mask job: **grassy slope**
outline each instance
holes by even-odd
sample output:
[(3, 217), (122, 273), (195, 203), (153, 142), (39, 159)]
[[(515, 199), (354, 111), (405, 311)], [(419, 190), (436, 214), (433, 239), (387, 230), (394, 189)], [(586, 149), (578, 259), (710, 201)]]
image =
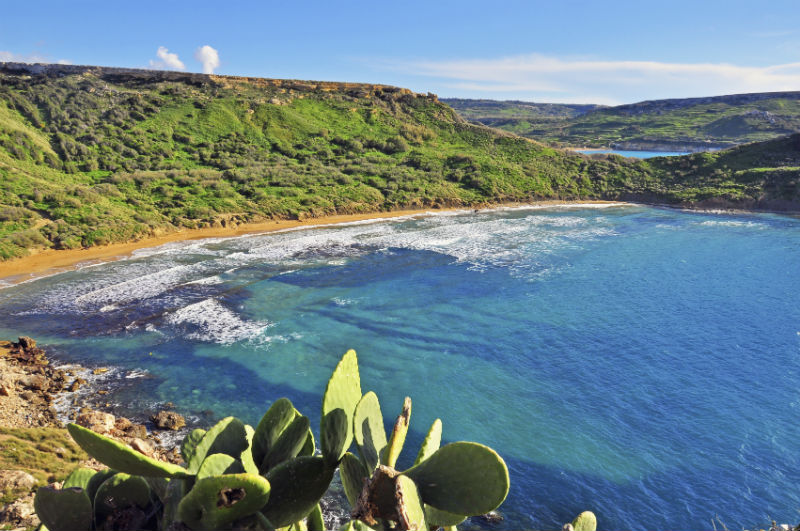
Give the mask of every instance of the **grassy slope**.
[[(684, 183), (668, 180), (666, 162), (643, 163), (618, 157), (586, 157), (557, 150), (499, 131), (466, 123), (449, 107), (433, 98), (390, 87), (233, 78), (54, 66), (48, 75), (29, 75), (0, 67), (0, 258), (24, 255), (30, 247), (72, 248), (124, 241), (180, 228), (275, 218), (304, 218), (336, 213), (376, 212), (408, 207), (470, 205), (551, 198), (565, 199), (634, 197), (676, 202), (704, 201), (709, 193), (752, 204), (762, 196), (756, 186), (732, 195), (729, 185), (703, 184), (715, 163), (682, 170)], [(752, 181), (751, 176), (736, 177), (737, 166), (724, 169), (725, 182)], [(796, 189), (796, 179), (790, 175), (779, 178), (787, 181)]]
[(533, 114), (519, 102), (494, 102), (493, 113), (484, 112), (485, 106), (463, 104), (455, 107), (466, 119), (483, 123), (545, 142), (568, 145), (607, 146), (621, 142), (707, 142), (718, 145), (733, 145), (750, 142), (767, 140), (800, 131), (800, 93), (776, 93), (774, 94), (735, 96), (682, 100), (664, 100), (592, 110), (586, 113), (557, 115)]

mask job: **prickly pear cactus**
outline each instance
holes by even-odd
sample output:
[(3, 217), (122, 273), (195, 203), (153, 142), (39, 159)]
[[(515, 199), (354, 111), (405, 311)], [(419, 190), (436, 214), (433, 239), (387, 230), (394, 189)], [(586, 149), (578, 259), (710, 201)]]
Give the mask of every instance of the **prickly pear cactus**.
[(63, 489), (74, 487), (78, 487), (86, 490), (91, 479), (98, 471), (88, 468), (82, 467), (73, 470), (63, 483), (62, 488)]
[(352, 443), (353, 435), (353, 413), (362, 396), (356, 351), (350, 349), (342, 358), (336, 367), (327, 385), (323, 398), (321, 421), (321, 446), (323, 454), (329, 466), (336, 466)]
[(73, 487), (62, 489), (56, 489), (50, 486), (38, 488), (34, 501), (34, 507), (37, 515), (45, 527), (51, 531), (90, 531), (93, 520), (92, 502), (81, 487)]
[(596, 517), (594, 513), (590, 511), (584, 511), (577, 516), (572, 522), (572, 526), (575, 531), (596, 531), (597, 523)]
[(225, 475), (207, 477), (197, 480), (190, 492), (180, 502), (177, 509), (178, 520), (189, 526), (192, 530), (209, 531), (219, 529), (229, 526), (237, 520), (253, 514), (266, 504), (270, 496), (270, 483), (261, 476), (249, 474), (229, 474)]
[(328, 466), (322, 457), (300, 457), (284, 462), (269, 471), (266, 476), (272, 486), (272, 493), (268, 502), (261, 511), (266, 518), (276, 527), (284, 527), (302, 519), (312, 512), (328, 488), (333, 477), (334, 470)]
[(380, 463), (380, 457), (385, 450), (387, 441), (380, 405), (376, 394), (371, 391), (363, 396), (356, 406), (354, 417), (354, 438), (359, 452), (366, 467), (371, 473)]
[(180, 466), (156, 460), (148, 457), (117, 441), (96, 433), (79, 425), (70, 423), (67, 427), (68, 431), (77, 444), (90, 455), (105, 464), (116, 470), (130, 474), (155, 477), (187, 477), (187, 471)]
[(150, 489), (146, 481), (141, 477), (120, 472), (107, 479), (98, 489), (94, 499), (94, 511), (96, 520), (101, 521), (116, 510), (134, 506), (144, 510), (150, 503)]
[(407, 476), (401, 474), (396, 481), (396, 488), (397, 510), (398, 526), (401, 530), (420, 531), (427, 530), (427, 526), (425, 516), (425, 511), (415, 482)]
[(289, 426), (296, 416), (296, 411), (291, 402), (285, 398), (280, 398), (274, 402), (263, 416), (256, 428), (252, 443), (252, 453), (254, 462), (258, 465), (262, 463), (269, 452), (276, 443), (283, 432)]
[(339, 471), (342, 484), (347, 498), (351, 506), (355, 506), (360, 493), (364, 487), (364, 481), (370, 477), (370, 475), (364, 466), (362, 461), (352, 453), (348, 452), (344, 455), (340, 464)]
[(223, 475), (224, 474), (231, 474), (244, 473), (245, 471), (241, 462), (226, 454), (213, 454), (206, 457), (199, 469), (197, 473), (196, 479), (199, 480), (206, 477)]
[(401, 414), (397, 418), (391, 436), (381, 459), (381, 463), (390, 467), (394, 467), (403, 447), (408, 430), (410, 420), (412, 403), (410, 398), (406, 396)]
[(247, 434), (244, 423), (240, 420), (233, 417), (226, 417), (206, 432), (196, 445), (191, 459), (188, 463), (188, 467), (186, 471), (190, 474), (196, 474), (208, 454), (222, 453), (238, 459), (243, 451), (249, 446)]
[(422, 444), (414, 464), (415, 465), (425, 460), (435, 453), (439, 448), (441, 443), (442, 429), (442, 423), (440, 419), (436, 419), (430, 428)]
[(475, 515), (487, 513), (495, 509), (504, 501), (509, 489), (509, 479), (507, 467), (501, 457), (490, 448), (480, 444), (471, 442), (455, 442), (442, 447), (427, 459), (403, 473), (413, 479), (419, 488), (422, 499), (428, 504), (438, 509), (461, 515)]

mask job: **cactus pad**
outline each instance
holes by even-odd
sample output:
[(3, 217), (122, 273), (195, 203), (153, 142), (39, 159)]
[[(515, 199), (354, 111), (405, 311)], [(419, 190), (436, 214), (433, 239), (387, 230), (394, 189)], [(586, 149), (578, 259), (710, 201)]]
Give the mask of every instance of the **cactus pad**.
[(185, 469), (177, 465), (152, 459), (115, 440), (109, 438), (72, 423), (67, 426), (68, 431), (77, 444), (90, 455), (108, 466), (125, 473), (156, 477), (186, 477), (187, 473)]
[(216, 453), (222, 453), (238, 459), (241, 454), (248, 446), (247, 432), (242, 421), (233, 417), (226, 417), (220, 421), (208, 431), (196, 445), (192, 458), (188, 464), (188, 473), (195, 474), (199, 469), (206, 456)]
[(266, 503), (270, 495), (270, 483), (261, 476), (249, 474), (231, 474), (198, 479), (189, 494), (181, 500), (178, 506), (178, 519), (191, 528), (197, 530), (214, 530), (224, 528), (239, 519), (255, 513)]
[(197, 473), (197, 480), (201, 479), (205, 477), (218, 476), (225, 474), (235, 474), (245, 472), (241, 462), (226, 454), (213, 454), (206, 457), (199, 469)]
[(280, 435), (277, 440), (261, 463), (260, 471), (265, 472), (282, 462), (297, 456), (307, 441), (310, 424), (308, 418), (298, 414), (291, 423)]
[(143, 510), (150, 502), (150, 489), (146, 481), (141, 477), (120, 472), (107, 479), (98, 489), (94, 501), (95, 516), (99, 522), (106, 516), (118, 509), (122, 509), (132, 506), (136, 506)]
[(351, 506), (355, 506), (358, 498), (364, 486), (364, 479), (370, 477), (361, 460), (357, 458), (354, 454), (347, 452), (343, 457), (339, 467), (340, 478), (347, 498)]
[(597, 522), (596, 517), (594, 513), (590, 511), (584, 511), (577, 516), (572, 522), (572, 526), (575, 531), (595, 531), (597, 526)]
[(51, 531), (90, 531), (93, 520), (92, 503), (83, 489), (78, 487), (59, 489), (49, 486), (38, 488), (34, 501), (35, 510), (44, 527)]
[(299, 457), (282, 463), (268, 472), (266, 476), (272, 486), (272, 493), (269, 500), (260, 512), (276, 527), (284, 527), (302, 519), (311, 512), (327, 490), (333, 477), (334, 469), (328, 467), (322, 457)]
[(425, 513), (421, 499), (420, 499), (418, 490), (413, 480), (406, 476), (401, 475), (397, 477), (396, 484), (397, 512), (399, 528), (404, 530), (419, 531), (427, 531), (427, 527), (425, 519)]
[[(362, 397), (356, 351), (348, 350), (336, 367), (327, 385), (323, 398), (321, 421), (321, 446), (328, 461), (338, 463), (352, 442), (352, 422), (354, 409)], [(336, 411), (341, 411), (345, 418), (343, 429), (345, 433), (340, 433), (340, 414), (335, 414)], [(335, 426), (325, 426), (330, 422), (334, 422)], [(335, 436), (336, 440), (328, 440), (330, 436)]]
[(495, 509), (504, 501), (509, 489), (509, 479), (507, 467), (501, 457), (488, 447), (473, 442), (456, 442), (442, 447), (427, 459), (403, 473), (414, 479), (424, 502), (438, 509), (457, 514), (474, 515), (487, 513)]
[(262, 463), (264, 459), (285, 429), (289, 426), (297, 414), (292, 402), (286, 398), (280, 398), (273, 403), (261, 419), (255, 430), (252, 445), (252, 449), (254, 462), (258, 464)]
[(381, 463), (390, 467), (394, 467), (403, 447), (408, 430), (410, 420), (412, 404), (410, 397), (406, 397), (404, 401), (403, 408), (400, 414), (397, 418), (390, 438), (382, 457)]
[(307, 519), (307, 525), (308, 531), (326, 531), (324, 521), (320, 504), (317, 504), (316, 506), (308, 516)]
[(435, 508), (425, 503), (424, 508), (426, 517), (426, 521), (430, 526), (445, 527), (452, 527), (458, 525), (466, 519), (466, 516), (447, 512)]
[(206, 434), (206, 430), (197, 428), (191, 431), (190, 433), (186, 435), (180, 446), (180, 452), (184, 462), (188, 464), (193, 458), (197, 445)]
[(370, 472), (378, 466), (381, 454), (387, 446), (387, 442), (383, 419), (377, 395), (371, 391), (363, 396), (356, 407), (354, 417), (354, 436), (359, 452), (367, 468)]
[(73, 470), (65, 480), (61, 489), (65, 489), (73, 487), (77, 487), (86, 490), (91, 479), (98, 471), (88, 468), (83, 467)]
[(442, 423), (440, 419), (436, 419), (431, 426), (421, 446), (418, 454), (414, 463), (415, 466), (428, 458), (439, 449), (441, 443), (442, 429)]

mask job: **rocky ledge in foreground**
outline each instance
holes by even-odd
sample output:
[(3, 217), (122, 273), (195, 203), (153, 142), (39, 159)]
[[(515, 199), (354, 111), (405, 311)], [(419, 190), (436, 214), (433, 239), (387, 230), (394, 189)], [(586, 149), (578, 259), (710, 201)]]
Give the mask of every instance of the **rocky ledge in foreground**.
[[(148, 456), (176, 463), (182, 461), (177, 448), (168, 449), (161, 446), (158, 436), (148, 431), (146, 426), (113, 414), (82, 406), (83, 400), (88, 396), (104, 393), (103, 389), (86, 389), (91, 385), (84, 376), (104, 373), (103, 369), (91, 370), (81, 366), (53, 367), (43, 350), (30, 337), (20, 337), (18, 342), (0, 341), (0, 445), (4, 450), (0, 455), (0, 528), (21, 529), (31, 528), (40, 524), (33, 510), (33, 495), (37, 487), (59, 481), (79, 466), (100, 469), (105, 467), (88, 457), (71, 439), (60, 421), (67, 418), (92, 430), (124, 441), (136, 450)], [(154, 429), (174, 430), (185, 424), (183, 417), (173, 412), (162, 411), (153, 416)]]

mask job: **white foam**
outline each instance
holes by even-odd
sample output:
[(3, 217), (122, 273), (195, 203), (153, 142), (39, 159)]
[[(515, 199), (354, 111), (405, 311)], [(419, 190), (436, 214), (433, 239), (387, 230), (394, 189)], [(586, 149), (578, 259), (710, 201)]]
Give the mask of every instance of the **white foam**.
[(266, 321), (249, 321), (243, 319), (214, 299), (206, 299), (202, 301), (186, 306), (173, 312), (166, 317), (165, 321), (174, 327), (185, 330), (186, 338), (202, 341), (223, 344), (230, 344), (259, 337), (272, 324)]
[(698, 224), (702, 226), (711, 226), (734, 227), (742, 227), (763, 229), (767, 228), (767, 224), (750, 221), (724, 220), (708, 220), (698, 223)]

